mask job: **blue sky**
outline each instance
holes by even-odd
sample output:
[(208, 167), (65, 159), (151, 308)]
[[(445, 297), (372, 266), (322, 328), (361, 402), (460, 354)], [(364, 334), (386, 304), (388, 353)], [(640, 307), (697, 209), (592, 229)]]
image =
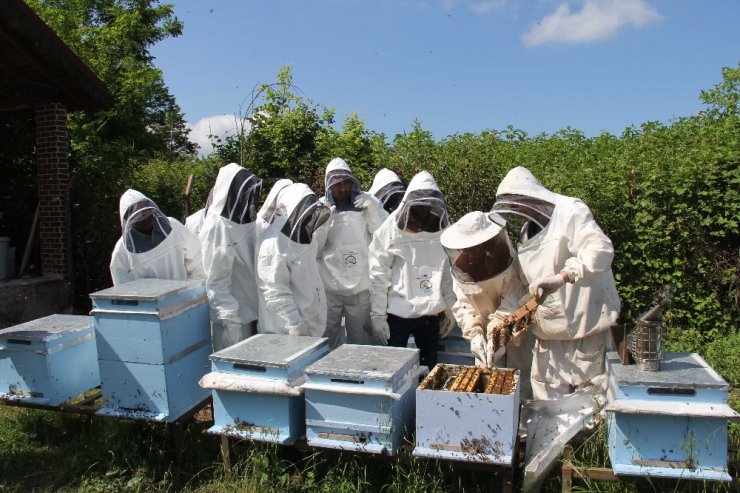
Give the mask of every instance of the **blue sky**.
[(369, 129), (392, 136), (411, 129), (415, 118), (438, 138), (457, 133), (516, 127), (531, 133), (552, 133), (568, 126), (582, 130), (590, 137), (604, 131), (619, 134), (627, 125), (691, 115), (701, 108), (699, 93), (720, 81), (723, 66), (736, 66), (740, 60), (740, 1), (736, 0), (302, 0), (169, 0), (184, 25), (183, 36), (165, 40), (153, 47), (152, 54), (193, 129), (191, 139), (203, 143), (209, 128), (220, 135), (230, 131), (244, 101), (258, 83), (274, 81), (280, 66), (292, 64), (295, 83), (313, 103), (335, 108), (338, 126), (346, 116), (356, 111)]

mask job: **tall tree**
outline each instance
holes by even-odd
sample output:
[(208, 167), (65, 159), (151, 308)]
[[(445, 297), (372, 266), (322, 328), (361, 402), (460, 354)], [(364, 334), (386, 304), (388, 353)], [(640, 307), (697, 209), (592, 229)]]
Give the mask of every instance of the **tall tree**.
[(106, 84), (112, 97), (108, 108), (95, 112), (77, 112), (69, 115), (69, 130), (71, 142), (70, 164), (72, 171), (73, 238), (78, 284), (79, 299), (84, 300), (90, 291), (110, 283), (107, 270), (110, 252), (120, 231), (117, 202), (120, 195), (131, 184), (135, 171), (153, 158), (170, 159), (194, 154), (196, 146), (188, 141), (186, 125), (181, 110), (164, 82), (162, 73), (154, 64), (150, 49), (156, 43), (170, 36), (180, 36), (183, 25), (174, 14), (172, 5), (160, 4), (152, 0), (28, 0), (29, 4), (38, 14), (92, 69)]

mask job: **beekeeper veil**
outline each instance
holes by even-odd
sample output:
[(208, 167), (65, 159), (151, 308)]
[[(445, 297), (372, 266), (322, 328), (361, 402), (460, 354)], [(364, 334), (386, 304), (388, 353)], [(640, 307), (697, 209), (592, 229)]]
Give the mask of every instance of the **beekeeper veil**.
[(119, 210), (122, 226), (122, 234), (126, 249), (132, 253), (142, 253), (153, 249), (169, 235), (172, 229), (169, 220), (153, 201), (138, 191), (129, 188), (120, 198)]
[(511, 214), (525, 219), (529, 224), (529, 237), (533, 236), (546, 227), (551, 218), (557, 198), (557, 195), (545, 188), (534, 176), (530, 171), (523, 167), (516, 167), (508, 172), (497, 189), (496, 201), (491, 211), (501, 214)]
[(426, 171), (422, 171), (413, 177), (399, 207), (396, 218), (396, 223), (399, 229), (414, 232), (437, 232), (447, 227), (449, 223), (447, 208), (445, 200), (432, 175)]
[(287, 218), (281, 232), (295, 243), (304, 244), (310, 244), (314, 233), (329, 217), (329, 210), (310, 189), (306, 184), (294, 184), (285, 188), (281, 196), (281, 206), (284, 210), (284, 214)]
[(451, 262), (453, 277), (463, 283), (481, 282), (492, 278), (507, 270), (516, 255), (511, 246), (506, 230), (506, 222), (503, 217), (495, 213), (486, 213), (475, 211), (467, 214), (441, 234), (440, 240)]

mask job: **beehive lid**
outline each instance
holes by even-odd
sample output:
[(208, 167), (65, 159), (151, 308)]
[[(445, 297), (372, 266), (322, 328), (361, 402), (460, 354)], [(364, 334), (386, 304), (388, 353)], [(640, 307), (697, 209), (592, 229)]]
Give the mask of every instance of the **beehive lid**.
[(306, 369), (306, 373), (310, 375), (326, 375), (334, 377), (356, 378), (389, 381), (393, 381), (409, 371), (418, 361), (418, 350), (383, 346), (371, 346), (344, 344)]
[(29, 341), (48, 341), (66, 336), (73, 333), (92, 329), (93, 325), (93, 318), (89, 316), (55, 314), (1, 330), (0, 331), (0, 337), (7, 339), (13, 339)]
[(287, 368), (303, 355), (316, 351), (328, 344), (328, 340), (324, 338), (275, 334), (259, 334), (211, 355), (209, 359), (246, 364), (250, 364), (281, 368)]
[(660, 366), (660, 371), (644, 371), (638, 370), (636, 365), (621, 365), (618, 359), (610, 362), (610, 372), (619, 386), (637, 385), (682, 388), (727, 388), (728, 384), (696, 353), (665, 353)]
[(150, 278), (142, 278), (90, 294), (90, 297), (94, 299), (119, 299), (153, 301), (160, 301), (164, 299), (180, 293), (196, 289), (203, 286), (204, 280), (169, 280)]

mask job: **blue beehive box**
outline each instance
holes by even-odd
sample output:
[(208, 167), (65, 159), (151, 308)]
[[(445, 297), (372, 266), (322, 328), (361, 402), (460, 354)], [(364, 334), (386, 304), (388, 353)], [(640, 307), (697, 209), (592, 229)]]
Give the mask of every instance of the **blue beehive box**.
[(395, 454), (409, 428), (414, 412), (414, 391), (418, 383), (419, 367), (419, 354), (417, 349), (356, 345), (343, 345), (306, 369), (306, 382), (303, 386), (306, 400), (306, 433), (308, 444), (315, 446), (382, 454)]
[[(437, 364), (416, 391), (416, 445), (412, 454), (417, 457), (434, 458), (511, 466), (515, 455), (520, 406), (519, 370), (510, 369), (487, 369), (455, 365)], [(481, 373), (478, 382), (471, 391), (453, 391), (455, 381), (468, 368)], [(485, 392), (491, 379), (499, 379), (491, 392)]]
[(11, 327), (0, 331), (0, 398), (38, 404), (57, 405), (100, 385), (92, 317), (73, 315), (53, 315)]
[(609, 379), (607, 413), (608, 448), (614, 474), (690, 479), (731, 481), (727, 468), (727, 419), (739, 417), (727, 404), (728, 385), (697, 353), (665, 353), (660, 370), (655, 372), (641, 371), (634, 365), (622, 365), (616, 352), (608, 352), (607, 359)]
[[(447, 337), (438, 341), (437, 348), (437, 363), (453, 365), (458, 365), (471, 366), (475, 365), (475, 358), (470, 349), (470, 342), (464, 339), (460, 328), (456, 325)], [(408, 348), (416, 348), (415, 339), (411, 336), (408, 343)]]
[(209, 429), (209, 433), (291, 445), (305, 433), (305, 402), (301, 385), (304, 381), (304, 368), (329, 352), (328, 339), (311, 337), (270, 334), (259, 334), (211, 355), (212, 372), (203, 377), (201, 384), (204, 388), (212, 389), (214, 417), (214, 426)]
[(204, 280), (179, 280), (139, 279), (91, 294), (98, 352), (103, 404), (97, 414), (153, 421), (173, 421), (208, 397), (208, 392), (198, 385), (198, 381), (208, 370), (211, 351), (209, 315)]

